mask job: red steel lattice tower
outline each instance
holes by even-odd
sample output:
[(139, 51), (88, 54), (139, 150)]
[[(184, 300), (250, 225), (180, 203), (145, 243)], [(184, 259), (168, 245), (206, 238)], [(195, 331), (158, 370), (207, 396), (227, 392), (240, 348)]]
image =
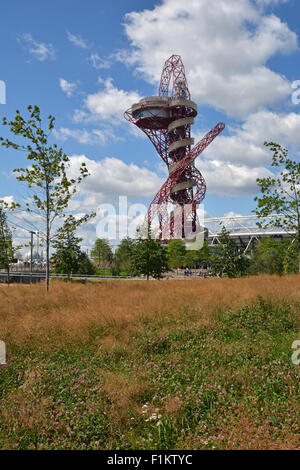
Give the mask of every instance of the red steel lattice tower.
[[(206, 191), (206, 186), (204, 178), (194, 164), (195, 160), (215, 138), (225, 129), (225, 123), (219, 123), (209, 132), (192, 148), (194, 140), (191, 136), (191, 127), (197, 114), (197, 104), (191, 100), (182, 60), (179, 55), (173, 55), (165, 62), (161, 77), (158, 95), (144, 98), (127, 110), (124, 115), (126, 119), (141, 129), (148, 137), (155, 147), (158, 153), (168, 168), (169, 176), (152, 201), (149, 207), (147, 217), (151, 221), (158, 216), (159, 223), (160, 239), (169, 239), (168, 233), (171, 237), (185, 238), (188, 224), (190, 229), (189, 233), (196, 232), (197, 218), (197, 208), (204, 198)], [(169, 215), (168, 209), (170, 205), (174, 208)]]

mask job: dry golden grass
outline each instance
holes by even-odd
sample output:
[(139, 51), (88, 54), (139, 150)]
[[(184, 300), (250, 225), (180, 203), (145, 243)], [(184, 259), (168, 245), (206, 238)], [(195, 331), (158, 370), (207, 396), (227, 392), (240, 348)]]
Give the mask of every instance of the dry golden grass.
[(45, 345), (54, 339), (57, 345), (76, 340), (87, 340), (96, 327), (101, 333), (99, 337), (110, 337), (102, 341), (103, 350), (114, 347), (119, 343), (128, 343), (133, 332), (143, 328), (146, 322), (154, 322), (163, 328), (173, 322), (182, 321), (186, 312), (193, 316), (196, 323), (205, 325), (210, 323), (215, 315), (229, 308), (233, 309), (260, 296), (274, 300), (283, 300), (287, 298), (292, 302), (300, 305), (300, 276), (292, 275), (284, 277), (265, 275), (261, 276), (237, 279), (171, 280), (165, 281), (137, 282), (104, 282), (100, 284), (70, 284), (57, 281), (52, 283), (50, 292), (46, 295), (43, 285), (23, 286), (16, 285), (0, 289), (0, 338), (10, 343), (22, 345), (28, 340), (41, 342)]
[(238, 408), (234, 416), (230, 425), (225, 425), (222, 431), (223, 437), (226, 443), (226, 448), (236, 450), (263, 450), (267, 449), (280, 450), (287, 450), (296, 449), (299, 445), (299, 436), (292, 428), (284, 431), (284, 437), (278, 428), (274, 428), (271, 423), (265, 420), (260, 422), (257, 417), (255, 418), (249, 415), (249, 411), (241, 404)]
[(137, 377), (136, 374), (125, 376), (107, 371), (104, 375), (104, 390), (111, 404), (110, 409), (111, 415), (113, 419), (111, 423), (111, 432), (123, 431), (129, 419), (130, 413), (134, 409), (138, 409), (136, 403), (145, 392), (149, 392), (149, 386), (143, 381), (141, 377)]
[[(299, 323), (300, 301), (300, 276), (294, 275), (283, 277), (266, 275), (239, 279), (221, 279), (113, 282), (83, 284), (52, 282), (49, 294), (44, 293), (44, 285), (0, 287), (0, 339), (7, 343), (8, 361), (0, 382), (0, 448), (92, 449), (121, 447), (127, 449), (156, 448), (299, 449), (299, 431), (298, 370), (291, 362), (291, 342), (295, 337), (295, 323), (289, 324), (289, 308)], [(235, 336), (231, 337), (225, 323), (231, 319)], [(257, 300), (259, 296), (271, 301), (271, 307)], [(246, 304), (248, 309), (236, 310)], [(227, 318), (215, 318), (227, 314)], [(249, 323), (249, 316), (255, 319)]]
[(49, 397), (36, 398), (35, 393), (35, 389), (40, 381), (41, 379), (41, 373), (36, 371), (26, 371), (23, 385), (16, 390), (12, 391), (8, 397), (10, 403), (10, 407), (3, 410), (2, 415), (2, 419), (13, 426), (20, 426), (25, 429), (42, 429), (43, 425), (46, 420), (47, 411), (50, 401)]

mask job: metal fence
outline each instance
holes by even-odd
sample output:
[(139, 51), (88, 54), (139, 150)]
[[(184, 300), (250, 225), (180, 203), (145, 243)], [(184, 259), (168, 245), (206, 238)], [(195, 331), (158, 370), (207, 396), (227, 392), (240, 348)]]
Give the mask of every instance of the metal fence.
[[(144, 280), (143, 278), (139, 278), (127, 276), (108, 276), (86, 275), (77, 275), (55, 274), (50, 273), (50, 279), (75, 280)], [(10, 282), (28, 283), (32, 282), (36, 283), (46, 279), (46, 273), (28, 272), (12, 272), (9, 276)], [(0, 272), (0, 282), (8, 282), (8, 275), (4, 272)]]

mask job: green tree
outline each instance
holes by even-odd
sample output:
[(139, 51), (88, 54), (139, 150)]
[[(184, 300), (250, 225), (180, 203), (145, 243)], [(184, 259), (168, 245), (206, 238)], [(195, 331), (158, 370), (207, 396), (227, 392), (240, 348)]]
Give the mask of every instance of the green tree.
[(76, 274), (92, 275), (96, 274), (96, 270), (94, 265), (91, 261), (86, 252), (81, 251), (81, 252), (78, 259), (78, 266), (76, 272)]
[(167, 269), (168, 266), (167, 261), (166, 251), (156, 240), (152, 238), (150, 223), (148, 226), (146, 237), (142, 237), (142, 232), (138, 231), (138, 237), (135, 241), (132, 256), (132, 264), (134, 271), (138, 274), (145, 275), (148, 281), (150, 276), (156, 279), (160, 279), (162, 275)]
[(265, 146), (269, 148), (273, 154), (272, 161), (272, 167), (279, 171), (276, 175), (257, 179), (258, 186), (261, 192), (261, 197), (254, 197), (257, 202), (257, 207), (255, 212), (258, 217), (265, 217), (271, 215), (275, 215), (275, 220), (264, 223), (257, 223), (261, 227), (266, 227), (272, 225), (283, 228), (288, 231), (295, 232), (297, 237), (298, 255), (298, 271), (300, 274), (300, 163), (289, 158), (288, 150), (283, 148), (279, 144), (272, 142), (269, 143), (265, 142)]
[(26, 143), (22, 144), (0, 137), (3, 146), (23, 151), (27, 153), (27, 159), (31, 165), (26, 168), (18, 168), (13, 171), (17, 174), (17, 180), (27, 183), (32, 193), (30, 201), (25, 203), (26, 211), (36, 213), (43, 217), (45, 230), (44, 234), (46, 246), (46, 289), (48, 292), (49, 286), (49, 254), (52, 228), (54, 220), (58, 217), (64, 217), (71, 197), (75, 194), (77, 186), (88, 174), (88, 170), (83, 162), (79, 169), (79, 176), (68, 178), (68, 171), (70, 159), (63, 151), (54, 144), (49, 144), (49, 137), (54, 127), (55, 118), (50, 115), (46, 127), (42, 128), (42, 120), (40, 110), (38, 106), (28, 106), (28, 118), (23, 118), (17, 109), (15, 118), (11, 121), (7, 121), (6, 117), (3, 118), (3, 125), (8, 126), (12, 134), (25, 139)]
[(91, 251), (91, 256), (92, 260), (96, 263), (97, 267), (106, 267), (111, 264), (113, 257), (112, 249), (111, 248), (108, 240), (104, 239), (98, 238), (95, 242), (94, 246)]
[(184, 266), (189, 268), (193, 268), (197, 266), (199, 263), (199, 251), (201, 250), (187, 250), (184, 259)]
[(271, 238), (263, 239), (254, 247), (251, 256), (249, 271), (250, 274), (258, 274), (265, 273), (272, 274), (276, 273), (278, 274), (282, 274), (284, 270), (284, 265), (283, 265), (285, 253), (287, 246), (286, 242), (281, 242)]
[(199, 263), (203, 266), (207, 267), (210, 263), (212, 251), (211, 247), (209, 246), (207, 241), (204, 241), (202, 248), (198, 251), (198, 253)]
[(289, 243), (284, 252), (283, 265), (283, 272), (284, 274), (288, 274), (297, 273), (298, 271), (298, 245), (292, 241), (289, 241)]
[(173, 239), (168, 242), (167, 250), (167, 254), (168, 264), (171, 268), (176, 269), (180, 268), (181, 267), (185, 265), (186, 247), (184, 241), (180, 239)]
[(7, 223), (7, 219), (6, 214), (2, 205), (0, 203), (0, 268), (6, 269), (7, 273), (7, 279), (8, 285), (10, 282), (10, 263), (12, 263), (15, 256), (15, 251), (13, 245), (12, 236), (12, 232)]
[(123, 239), (117, 249), (114, 255), (114, 272), (119, 275), (121, 272), (126, 273), (127, 276), (133, 274), (133, 268), (132, 259), (134, 244), (134, 240), (127, 238)]
[(241, 276), (246, 274), (249, 265), (249, 261), (240, 249), (236, 245), (234, 241), (230, 238), (229, 234), (223, 226), (221, 233), (219, 237), (219, 243), (214, 249), (214, 253), (210, 256), (211, 271), (213, 275), (224, 276), (232, 278)]
[(82, 222), (87, 221), (88, 216), (76, 220), (74, 216), (70, 216), (65, 219), (63, 226), (58, 229), (52, 243), (55, 250), (52, 256), (55, 265), (54, 272), (63, 274), (67, 274), (70, 280), (71, 274), (94, 274), (95, 271), (92, 266), (86, 254), (81, 251), (80, 244), (83, 238), (76, 237), (76, 230)]

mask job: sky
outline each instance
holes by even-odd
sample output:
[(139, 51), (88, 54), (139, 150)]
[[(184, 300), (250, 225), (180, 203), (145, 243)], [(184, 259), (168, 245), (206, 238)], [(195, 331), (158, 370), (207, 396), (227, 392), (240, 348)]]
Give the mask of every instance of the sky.
[[(105, 204), (115, 204), (117, 213), (119, 196), (127, 197), (129, 206), (134, 204), (130, 220), (139, 204), (148, 205), (166, 178), (166, 168), (145, 135), (124, 119), (123, 112), (143, 97), (157, 94), (163, 64), (173, 54), (180, 54), (184, 63), (191, 96), (198, 106), (198, 115), (191, 130), (196, 142), (219, 121), (225, 122), (227, 128), (199, 157), (196, 164), (206, 180), (207, 192), (204, 202), (205, 214), (211, 217), (219, 217), (229, 214), (249, 215), (255, 207), (254, 197), (257, 192), (256, 178), (271, 175), (271, 152), (263, 146), (264, 141), (275, 141), (287, 147), (295, 158), (299, 158), (300, 136), (300, 81), (299, 55), (300, 1), (292, 0), (191, 0), (185, 3), (180, 0), (116, 0), (112, 3), (100, 0), (53, 0), (49, 2), (17, 0), (13, 2), (2, 2), (0, 32), (0, 117), (14, 118), (16, 108), (23, 114), (29, 104), (37, 104), (46, 118), (50, 113), (57, 118), (52, 138), (71, 158), (70, 172), (75, 174), (81, 162), (85, 162), (91, 174), (80, 187), (78, 196), (69, 207), (74, 214), (97, 211), (97, 217), (81, 230), (85, 247), (90, 247), (99, 233), (99, 223), (105, 212)], [(0, 148), (0, 198), (22, 202), (28, 195), (26, 188), (16, 181), (12, 169), (27, 165), (25, 153)], [(10, 216), (10, 221), (29, 229), (38, 228), (39, 220), (20, 212)], [(0, 125), (0, 136), (9, 137), (7, 128)]]

